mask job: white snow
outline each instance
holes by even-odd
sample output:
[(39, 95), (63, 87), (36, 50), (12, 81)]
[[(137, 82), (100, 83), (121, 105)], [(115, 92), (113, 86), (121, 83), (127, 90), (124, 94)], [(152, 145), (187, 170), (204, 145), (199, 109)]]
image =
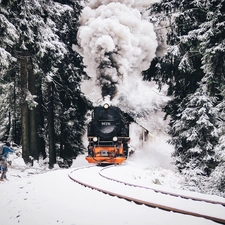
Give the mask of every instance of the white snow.
[[(51, 171), (45, 166), (44, 161), (36, 162), (33, 167), (29, 167), (24, 164), (22, 159), (14, 154), (9, 156), (13, 166), (9, 167), (8, 177), (9, 181), (0, 182), (0, 190), (1, 194), (0, 205), (0, 210), (1, 214), (0, 218), (1, 224), (8, 225), (20, 224), (23, 225), (52, 225), (56, 224), (77, 225), (85, 225), (89, 224), (96, 225), (122, 225), (126, 224), (133, 225), (147, 225), (152, 224), (157, 225), (174, 224), (210, 225), (217, 223), (203, 219), (147, 207), (130, 202), (95, 191), (73, 182), (68, 176), (75, 168), (88, 165), (83, 155), (79, 156), (74, 162), (71, 169), (64, 169), (56, 168)], [(114, 170), (105, 171), (105, 175), (132, 183), (148, 186), (153, 186), (166, 191), (172, 191), (177, 192), (180, 187), (181, 177), (175, 172), (170, 158), (170, 154), (172, 150), (162, 139), (155, 139), (147, 146), (143, 146), (143, 149), (136, 150), (135, 154), (128, 159), (125, 164), (115, 167)], [(91, 179), (93, 183), (98, 183), (91, 174), (83, 174)], [(215, 196), (208, 195), (207, 198), (218, 199), (225, 201), (225, 199)], [(187, 195), (193, 195), (193, 193), (185, 191)], [(197, 206), (192, 200), (193, 208)], [(160, 197), (156, 202), (164, 199)], [(115, 182), (115, 187), (111, 186), (112, 191), (116, 186)], [(126, 191), (125, 186), (123, 191)], [(195, 193), (196, 197), (199, 194)]]
[[(129, 185), (125, 186), (119, 182), (113, 182), (107, 178), (113, 177), (113, 178), (121, 173), (121, 166), (119, 167), (102, 168), (98, 166), (95, 167), (78, 169), (70, 174), (70, 177), (77, 179), (84, 184), (88, 184), (92, 187), (97, 187), (104, 192), (106, 191), (112, 194), (114, 193), (120, 196), (125, 196), (130, 199), (131, 198), (142, 200), (144, 202), (150, 202), (155, 205), (164, 206), (170, 207), (170, 209), (178, 210), (182, 210), (182, 212), (190, 212), (198, 214), (206, 215), (210, 215), (212, 217), (221, 218), (225, 219), (225, 208), (221, 205), (216, 204), (212, 205), (203, 201), (207, 198), (204, 194), (201, 199), (205, 199), (202, 201), (198, 201), (176, 197), (172, 196), (173, 191), (168, 193), (172, 193), (168, 195), (160, 193), (154, 191), (152, 187), (148, 188), (144, 188), (147, 186), (141, 186), (138, 184), (139, 188)], [(224, 199), (220, 198), (220, 202), (225, 203)], [(107, 172), (111, 172), (111, 176), (108, 176)], [(125, 177), (125, 174), (122, 175)], [(123, 173), (123, 167), (122, 170)], [(120, 180), (123, 181), (123, 179)]]

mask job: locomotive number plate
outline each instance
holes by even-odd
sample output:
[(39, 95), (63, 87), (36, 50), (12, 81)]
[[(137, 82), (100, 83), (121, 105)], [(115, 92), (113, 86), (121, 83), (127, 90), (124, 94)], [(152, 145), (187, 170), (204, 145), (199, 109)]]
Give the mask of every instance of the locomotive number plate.
[(101, 125), (104, 126), (110, 126), (111, 124), (111, 122), (101, 122)]

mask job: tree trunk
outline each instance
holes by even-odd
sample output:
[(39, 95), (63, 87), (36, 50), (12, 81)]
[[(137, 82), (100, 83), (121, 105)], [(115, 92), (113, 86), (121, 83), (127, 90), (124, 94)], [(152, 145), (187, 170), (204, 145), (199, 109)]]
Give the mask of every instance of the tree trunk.
[(26, 100), (27, 91), (28, 87), (28, 74), (27, 61), (27, 57), (20, 57), (20, 66), (21, 84), (21, 115), (22, 133), (22, 156), (25, 162), (27, 163), (30, 161), (29, 158), (29, 117), (28, 108)]
[(56, 163), (56, 151), (55, 147), (54, 128), (54, 120), (53, 103), (53, 91), (54, 85), (53, 87), (53, 82), (50, 82), (48, 85), (48, 94), (49, 98), (48, 109), (48, 126), (49, 144), (49, 168), (53, 168), (55, 163)]
[(21, 131), (21, 122), (20, 124), (21, 118), (19, 114), (18, 116), (18, 112), (17, 109), (18, 105), (16, 101), (17, 97), (18, 98), (17, 94), (19, 94), (16, 92), (18, 85), (18, 83), (16, 83), (16, 79), (14, 78), (13, 96), (12, 103), (13, 114), (12, 115), (12, 140), (17, 144), (21, 144), (21, 140), (22, 136)]
[(37, 109), (37, 115), (38, 133), (37, 137), (38, 149), (38, 154), (43, 156), (43, 158), (46, 158), (45, 144), (44, 135), (44, 119), (43, 100), (42, 95), (43, 97), (41, 86), (42, 88), (42, 81), (40, 76), (37, 80), (37, 84), (39, 85), (36, 85), (37, 94), (38, 98), (37, 97), (38, 105), (36, 111)]
[[(30, 153), (32, 157), (36, 160), (38, 159), (38, 155), (37, 138), (37, 131), (36, 114), (36, 108), (34, 107), (31, 109), (29, 109), (29, 117), (30, 121), (29, 126), (30, 124), (30, 141), (29, 139), (30, 145)], [(28, 66), (28, 79), (29, 77), (28, 84), (29, 90), (32, 95), (35, 95), (35, 76), (33, 72), (32, 63), (30, 58)]]
[(64, 153), (65, 149), (65, 145), (64, 140), (65, 140), (63, 136), (65, 127), (64, 123), (61, 119), (60, 124), (60, 157), (64, 159), (65, 157), (65, 151)]

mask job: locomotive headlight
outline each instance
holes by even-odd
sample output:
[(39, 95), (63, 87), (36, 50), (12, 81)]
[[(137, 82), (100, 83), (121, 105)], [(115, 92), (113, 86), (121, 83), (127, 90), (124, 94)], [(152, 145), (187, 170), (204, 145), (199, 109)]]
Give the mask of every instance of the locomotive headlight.
[(96, 137), (94, 137), (93, 140), (95, 142), (97, 142), (98, 138)]
[(109, 107), (109, 104), (105, 103), (103, 107), (106, 109), (110, 108)]
[(113, 137), (113, 141), (115, 142), (119, 139), (116, 137), (117, 136)]

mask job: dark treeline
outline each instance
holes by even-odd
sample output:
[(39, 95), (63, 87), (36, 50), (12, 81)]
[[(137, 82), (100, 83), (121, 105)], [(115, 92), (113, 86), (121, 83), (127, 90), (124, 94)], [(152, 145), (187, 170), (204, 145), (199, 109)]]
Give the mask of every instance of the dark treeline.
[(153, 5), (150, 9), (150, 15), (157, 17), (159, 25), (161, 21), (167, 21), (167, 42), (168, 46), (167, 51), (163, 56), (155, 58), (148, 71), (143, 73), (146, 80), (155, 80), (160, 85), (168, 84), (168, 95), (173, 98), (164, 109), (167, 116), (170, 116), (170, 130), (169, 132), (172, 137), (170, 143), (175, 146), (175, 151), (173, 154), (176, 166), (181, 173), (186, 175), (187, 185), (197, 186), (202, 192), (206, 183), (211, 183), (206, 189), (211, 186), (215, 187), (215, 192), (218, 190), (224, 192), (225, 184), (225, 131), (224, 127), (225, 116), (224, 112), (225, 96), (225, 32), (225, 0), (195, 0), (191, 1), (185, 0), (164, 0)]
[(79, 86), (83, 70), (82, 60), (78, 54), (72, 50), (73, 44), (76, 44), (76, 36), (78, 25), (78, 19), (81, 9), (79, 2), (73, 1), (9, 0), (2, 0), (0, 6), (0, 100), (1, 109), (0, 116), (1, 129), (0, 132), (0, 137), (3, 141), (7, 140), (12, 141), (17, 144), (22, 144), (22, 155), (26, 163), (32, 163), (33, 159), (38, 159), (40, 155), (49, 157), (49, 166), (51, 169), (56, 162), (57, 155), (63, 159), (62, 166), (69, 166), (75, 157), (84, 150), (81, 139), (84, 132), (85, 115), (88, 106), (88, 102), (82, 94)]

